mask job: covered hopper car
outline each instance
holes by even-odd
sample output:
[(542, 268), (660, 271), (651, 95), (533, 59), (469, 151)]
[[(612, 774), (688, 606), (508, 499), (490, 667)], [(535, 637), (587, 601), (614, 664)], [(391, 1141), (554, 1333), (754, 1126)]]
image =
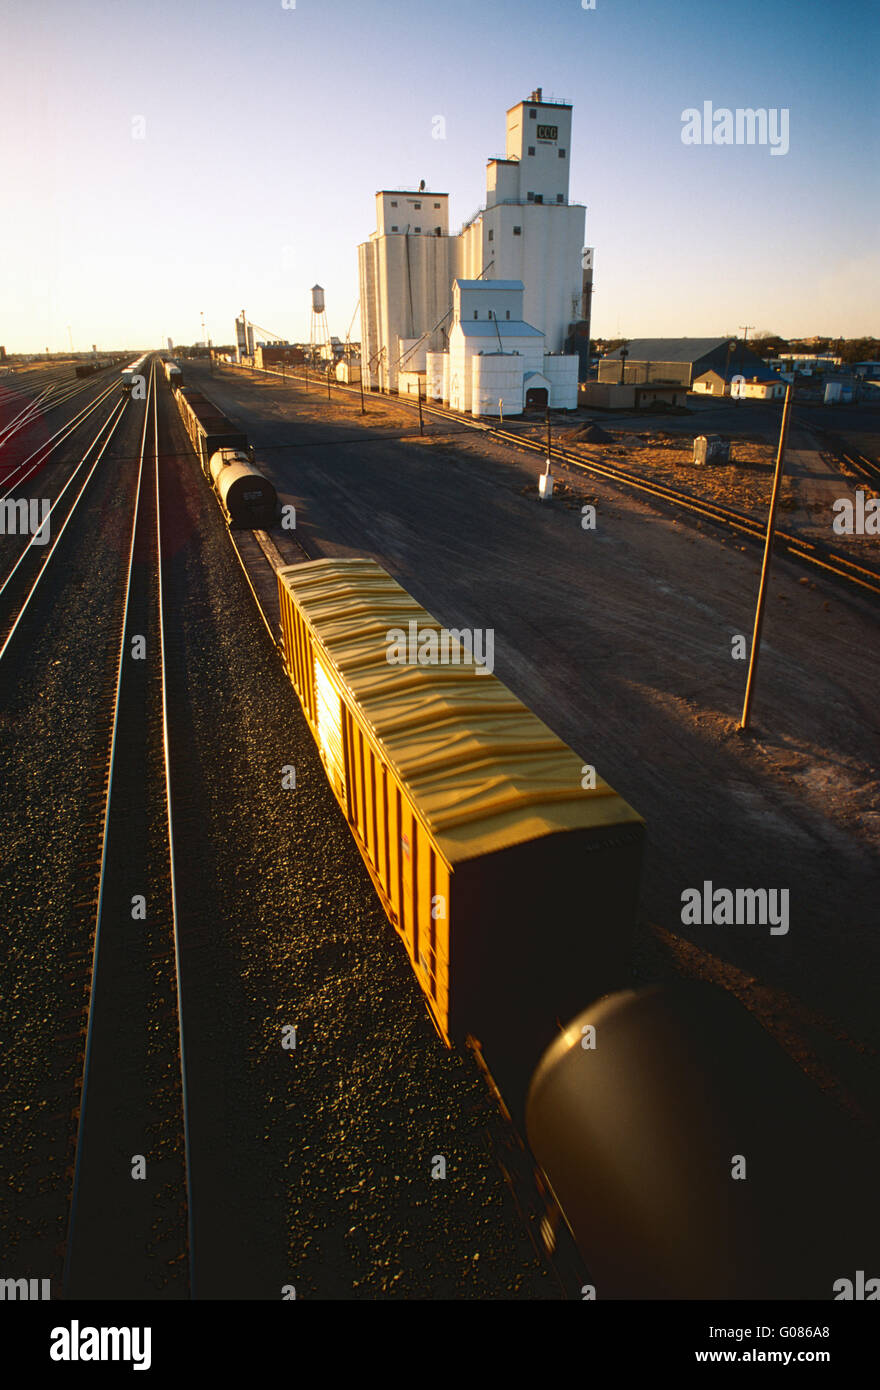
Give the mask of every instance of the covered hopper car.
[(402, 939), (436, 1026), (446, 1043), (477, 1042), (514, 1110), (521, 1108), (531, 1070), (560, 1025), (592, 997), (623, 984), (634, 926), (644, 827), (639, 815), (603, 781), (584, 776), (584, 762), (459, 644), (447, 645), (448, 664), (389, 664), (390, 630), (445, 631), (394, 579), (370, 559), (324, 559), (278, 570), (284, 659), (334, 790), (390, 920)]

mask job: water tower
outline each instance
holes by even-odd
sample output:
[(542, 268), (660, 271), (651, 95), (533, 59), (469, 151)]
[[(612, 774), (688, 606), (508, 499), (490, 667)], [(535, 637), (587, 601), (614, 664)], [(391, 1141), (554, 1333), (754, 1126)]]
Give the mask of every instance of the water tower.
[(327, 356), (331, 361), (333, 356), (326, 314), (323, 288), (317, 284), (311, 288), (312, 305), (311, 310), (310, 341), (310, 356), (313, 361), (322, 356)]

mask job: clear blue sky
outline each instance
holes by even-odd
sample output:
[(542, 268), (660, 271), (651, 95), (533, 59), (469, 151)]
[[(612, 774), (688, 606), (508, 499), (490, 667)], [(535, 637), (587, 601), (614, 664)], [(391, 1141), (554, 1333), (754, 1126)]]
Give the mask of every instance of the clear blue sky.
[[(595, 247), (594, 334), (615, 336), (727, 334), (747, 323), (791, 336), (880, 334), (878, 228), (880, 0), (748, 0), (731, 6), (707, 0), (596, 0), (592, 11), (576, 0), (299, 0), (288, 10), (277, 0), (158, 0), (126, 5), (116, 0), (0, 0), (4, 212), (0, 237), (0, 340), (10, 350), (65, 349), (69, 323), (76, 348), (151, 345), (168, 335), (183, 343), (200, 338), (200, 310), (215, 342), (230, 341), (239, 309), (283, 338), (308, 336), (310, 285), (325, 286), (331, 331), (344, 337), (358, 298), (356, 247), (374, 228), (374, 190), (419, 184), (450, 193), (453, 229), (484, 201), (485, 159), (504, 150), (504, 111), (537, 87), (574, 105), (571, 199), (587, 204), (587, 244)], [(685, 146), (681, 113), (708, 100), (718, 107), (788, 108), (790, 152), (774, 157), (767, 146)], [(446, 140), (431, 138), (436, 115), (446, 118)]]

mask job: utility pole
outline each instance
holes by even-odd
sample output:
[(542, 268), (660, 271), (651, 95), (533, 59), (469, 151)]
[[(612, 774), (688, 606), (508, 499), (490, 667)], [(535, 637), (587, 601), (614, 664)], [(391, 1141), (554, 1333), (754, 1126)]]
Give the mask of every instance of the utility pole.
[(740, 325), (738, 326), (744, 333), (744, 337), (743, 342), (746, 343), (747, 339), (748, 331), (756, 326), (752, 325)]
[(736, 341), (729, 341), (727, 347), (724, 380), (722, 384), (722, 396), (730, 383), (730, 366), (731, 356), (736, 347)]
[(358, 368), (360, 390), (361, 412), (362, 416), (366, 414), (364, 395), (363, 376), (363, 354), (361, 360), (361, 364)]
[(547, 441), (547, 462), (549, 467), (551, 457), (551, 421), (549, 405), (546, 411)]
[(769, 574), (776, 512), (784, 464), (784, 457), (789, 421), (792, 386), (788, 383), (786, 390), (766, 536), (764, 555), (759, 588), (746, 689), (739, 731), (745, 731), (748, 726), (754, 679), (757, 667), (764, 611), (767, 581)]
[(422, 405), (421, 386), (420, 377), (417, 382), (418, 405), (419, 415), (420, 435), (424, 434), (423, 416)]

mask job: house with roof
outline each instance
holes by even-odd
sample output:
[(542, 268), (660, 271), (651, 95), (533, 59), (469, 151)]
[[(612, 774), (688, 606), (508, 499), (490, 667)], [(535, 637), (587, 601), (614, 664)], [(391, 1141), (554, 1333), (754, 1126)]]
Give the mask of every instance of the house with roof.
[(695, 393), (723, 396), (728, 395), (741, 399), (758, 399), (763, 400), (784, 399), (787, 383), (779, 374), (763, 364), (758, 368), (747, 366), (748, 375), (739, 367), (732, 366), (725, 371), (711, 369), (695, 379), (692, 388)]

